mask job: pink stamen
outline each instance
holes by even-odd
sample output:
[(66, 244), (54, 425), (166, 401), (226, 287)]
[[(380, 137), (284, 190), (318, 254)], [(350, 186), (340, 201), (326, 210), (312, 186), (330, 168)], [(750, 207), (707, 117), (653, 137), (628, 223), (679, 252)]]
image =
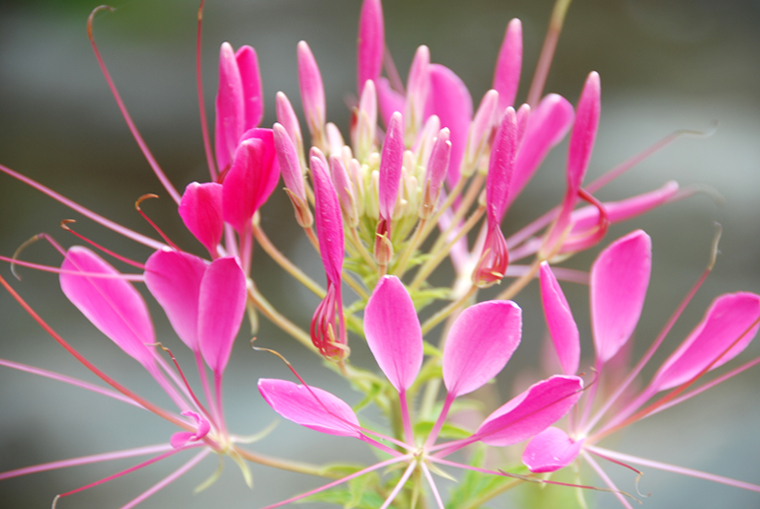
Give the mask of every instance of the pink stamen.
[(101, 56), (93, 36), (92, 28), (94, 17), (100, 10), (107, 10), (114, 11), (112, 7), (103, 5), (95, 8), (89, 16), (87, 24), (88, 35), (98, 63), (126, 123), (143, 154), (159, 180), (172, 198), (178, 205), (181, 201), (181, 197), (166, 176), (156, 161), (140, 134), (126, 108)]
[(76, 220), (70, 219), (61, 221), (60, 226), (65, 230), (71, 233), (80, 239), (96, 248), (97, 249), (129, 265), (133, 266), (145, 272), (145, 266), (142, 264), (122, 256), (106, 248), (75, 231), (71, 227), (67, 226), (76, 222)]
[(623, 461), (626, 461), (649, 467), (711, 481), (756, 492), (760, 492), (760, 486), (709, 473), (660, 462), (637, 457), (593, 446), (587, 446), (586, 449), (595, 454), (604, 455)]
[(18, 265), (42, 271), (60, 274), (71, 274), (81, 276), (96, 278), (109, 278), (122, 279), (127, 281), (140, 282), (144, 282), (144, 276), (141, 274), (114, 274), (94, 273), (66, 270), (57, 267), (27, 262), (3, 256), (0, 255), (0, 261), (9, 262), (14, 265)]
[(29, 467), (22, 468), (0, 473), (0, 480), (2, 480), (40, 472), (70, 467), (139, 456), (173, 450), (169, 444), (160, 444), (158, 445), (146, 446), (137, 448), (86, 456), (47, 463)]
[(0, 359), (0, 365), (21, 371), (37, 375), (79, 387), (120, 401), (134, 406), (139, 408), (143, 407), (131, 399), (121, 394), (75, 378), (39, 368), (3, 359)]
[(604, 471), (598, 464), (589, 454), (584, 451), (582, 451), (583, 456), (589, 464), (597, 473), (603, 481), (607, 484), (624, 507), (628, 509), (633, 509), (629, 502), (627, 501), (619, 491), (614, 483)]
[(214, 421), (211, 415), (201, 402), (197, 398), (187, 380), (178, 362), (170, 349), (159, 342), (156, 345), (169, 355), (181, 378), (187, 394), (189, 394), (192, 400), (206, 417), (213, 423)]
[(429, 469), (423, 461), (420, 465), (425, 476), (427, 480), (436, 502), (439, 509), (444, 509), (445, 507), (442, 500), (439, 492), (432, 476)]
[(440, 414), (425, 443), (424, 447), (427, 449), (434, 444), (443, 425), (453, 402), (455, 400), (456, 396), (449, 393), (448, 392)]
[(416, 466), (416, 461), (412, 461), (409, 465), (404, 473), (388, 497), (380, 508), (381, 509), (386, 509), (390, 505), (401, 490), (413, 472)]
[(70, 345), (47, 324), (28, 304), (7, 282), (1, 275), (0, 277), (0, 283), (35, 321), (68, 352), (88, 369), (109, 385), (127, 397), (133, 400), (139, 405), (170, 422), (180, 427), (189, 431), (195, 431), (188, 424), (178, 417), (162, 409), (130, 391), (104, 373), (92, 364)]
[(109, 229), (124, 236), (153, 249), (160, 249), (166, 246), (155, 240), (126, 228), (78, 204), (45, 186), (0, 164), (0, 170), (10, 176), (47, 195), (62, 204)]
[(406, 394), (406, 389), (399, 390), (399, 400), (401, 411), (405, 440), (410, 446), (414, 446), (414, 435), (412, 429), (407, 399)]
[(211, 181), (215, 181), (217, 177), (217, 172), (211, 148), (210, 138), (207, 124), (206, 109), (203, 91), (202, 76), (202, 67), (201, 63), (202, 57), (202, 29), (203, 11), (206, 0), (201, 0), (198, 12), (198, 21), (196, 51), (196, 76), (201, 128), (205, 152), (210, 175)]
[(122, 507), (121, 509), (131, 509), (157, 492), (183, 475), (195, 466), (211, 452), (211, 450), (206, 448), (184, 465), (129, 503)]
[(173, 250), (181, 251), (148, 216), (141, 209), (140, 204), (144, 201), (148, 199), (155, 198), (159, 198), (159, 196), (151, 193), (143, 195), (135, 202), (135, 208), (140, 214), (154, 229), (164, 240)]

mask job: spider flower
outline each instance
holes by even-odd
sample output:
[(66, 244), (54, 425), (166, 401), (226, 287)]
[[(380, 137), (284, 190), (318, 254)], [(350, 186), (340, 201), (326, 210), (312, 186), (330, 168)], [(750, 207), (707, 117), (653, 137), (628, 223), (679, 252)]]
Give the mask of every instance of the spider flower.
[[(423, 361), (423, 345), (421, 328), (411, 299), (403, 284), (394, 276), (385, 276), (380, 280), (368, 302), (365, 312), (364, 329), (368, 344), (381, 370), (398, 393), (404, 432), (404, 442), (398, 441), (361, 427), (357, 416), (347, 404), (335, 396), (320, 389), (283, 380), (263, 379), (259, 380), (259, 390), (269, 405), (284, 418), (323, 433), (358, 438), (389, 454), (391, 458), (313, 491), (269, 507), (283, 505), (377, 469), (396, 463), (407, 463), (403, 474), (382, 507), (386, 508), (398, 494), (414, 471), (419, 467), (433, 492), (439, 508), (444, 506), (431, 474), (435, 465), (448, 465), (472, 468), (444, 459), (450, 454), (469, 444), (479, 441), (493, 446), (505, 446), (521, 442), (541, 432), (564, 415), (581, 396), (582, 380), (575, 376), (555, 376), (537, 383), (493, 412), (472, 435), (464, 439), (436, 444), (441, 429), (456, 398), (470, 393), (483, 386), (503, 369), (520, 342), (522, 321), (520, 308), (511, 301), (491, 301), (479, 303), (464, 310), (451, 327), (442, 355), (442, 374), (447, 393), (440, 416), (427, 437), (414, 437), (406, 394), (419, 374)], [(387, 439), (399, 446), (402, 452), (387, 447), (375, 438)]]
[[(615, 487), (591, 455), (619, 463), (625, 462), (676, 472), (760, 492), (760, 486), (706, 473), (607, 450), (596, 445), (604, 437), (639, 420), (670, 407), (695, 395), (738, 372), (738, 370), (685, 394), (680, 395), (706, 373), (723, 365), (741, 353), (754, 338), (760, 326), (760, 295), (747, 292), (720, 295), (713, 301), (702, 320), (660, 367), (647, 385), (638, 395), (632, 397), (625, 391), (657, 349), (677, 318), (676, 314), (642, 359), (591, 419), (589, 415), (593, 405), (595, 392), (590, 389), (580, 421), (571, 420), (567, 431), (551, 427), (533, 438), (524, 451), (523, 461), (532, 472), (553, 472), (569, 465), (582, 455), (614, 491)], [(642, 231), (638, 230), (614, 242), (602, 252), (592, 266), (590, 281), (591, 320), (596, 357), (596, 371), (603, 377), (603, 368), (629, 341), (641, 314), (651, 270), (651, 239)], [(561, 366), (566, 375), (574, 374), (578, 369), (580, 353), (579, 333), (567, 301), (548, 264), (544, 262), (541, 267), (541, 290), (547, 324)], [(673, 390), (648, 406), (644, 406), (656, 395)], [(616, 492), (621, 504), (630, 508), (629, 502)], [(690, 294), (680, 309), (689, 301)]]

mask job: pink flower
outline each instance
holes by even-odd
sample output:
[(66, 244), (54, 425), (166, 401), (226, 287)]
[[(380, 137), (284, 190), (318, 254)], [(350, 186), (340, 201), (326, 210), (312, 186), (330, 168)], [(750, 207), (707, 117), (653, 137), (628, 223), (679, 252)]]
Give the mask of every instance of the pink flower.
[[(519, 344), (521, 333), (521, 310), (515, 303), (506, 301), (492, 301), (480, 303), (464, 310), (451, 327), (442, 356), (443, 379), (447, 394), (440, 416), (420, 448), (413, 431), (406, 394), (417, 377), (423, 362), (423, 346), (421, 328), (411, 299), (402, 283), (394, 276), (385, 276), (378, 283), (365, 309), (364, 325), (367, 342), (380, 368), (398, 393), (405, 440), (401, 442), (362, 427), (352, 409), (339, 398), (323, 390), (282, 380), (264, 379), (259, 380), (259, 390), (269, 405), (283, 417), (304, 426), (324, 433), (357, 438), (390, 454), (392, 459), (380, 462), (318, 489), (268, 507), (283, 505), (349, 480), (365, 473), (398, 463), (408, 464), (398, 483), (382, 507), (388, 507), (415, 469), (419, 468), (427, 480), (440, 508), (444, 506), (431, 474), (431, 465), (447, 465), (501, 475), (507, 475), (449, 461), (445, 457), (467, 445), (478, 441), (497, 446), (505, 446), (520, 442), (542, 431), (564, 415), (580, 397), (583, 380), (574, 376), (555, 376), (536, 384), (498, 409), (486, 418), (475, 433), (464, 439), (436, 444), (438, 436), (455, 399), (481, 387), (501, 371)], [(390, 448), (373, 437), (390, 441), (401, 448), (402, 452)]]
[[(613, 490), (618, 490), (601, 470), (591, 455), (617, 462), (632, 463), (680, 473), (760, 492), (760, 486), (611, 451), (597, 446), (597, 442), (610, 433), (689, 398), (740, 371), (736, 371), (678, 397), (707, 372), (726, 363), (743, 351), (755, 336), (760, 326), (760, 295), (746, 292), (722, 295), (711, 304), (703, 319), (669, 358), (663, 363), (647, 386), (634, 398), (622, 401), (622, 407), (614, 407), (654, 353), (699, 285), (693, 290), (642, 359), (591, 419), (590, 413), (594, 404), (595, 386), (588, 391), (580, 421), (570, 420), (568, 432), (555, 428), (548, 429), (531, 440), (523, 455), (523, 461), (532, 472), (551, 472), (569, 465), (581, 454)], [(590, 281), (591, 319), (596, 356), (596, 371), (601, 378), (604, 374), (603, 368), (629, 340), (641, 314), (651, 269), (651, 241), (643, 231), (638, 230), (614, 242), (602, 252), (592, 266)], [(574, 374), (577, 369), (580, 350), (578, 330), (567, 302), (548, 264), (544, 263), (541, 268), (541, 289), (547, 323), (561, 365), (565, 374)], [(644, 406), (654, 396), (668, 389), (675, 390), (648, 406)], [(623, 506), (631, 507), (627, 500), (616, 493)]]

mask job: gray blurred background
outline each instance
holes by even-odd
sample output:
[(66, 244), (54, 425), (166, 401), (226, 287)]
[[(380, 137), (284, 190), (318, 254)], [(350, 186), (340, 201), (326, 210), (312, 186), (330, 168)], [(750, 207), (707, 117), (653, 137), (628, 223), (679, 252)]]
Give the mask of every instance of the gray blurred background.
[[(648, 298), (636, 336), (636, 356), (643, 352), (706, 264), (715, 220), (725, 228), (718, 265), (663, 347), (663, 356), (676, 347), (717, 294), (739, 290), (760, 292), (760, 36), (760, 3), (756, 0), (576, 0), (570, 9), (545, 92), (559, 92), (575, 104), (586, 74), (593, 69), (602, 75), (602, 115), (589, 180), (677, 129), (707, 130), (712, 121), (721, 123), (714, 137), (682, 140), (650, 158), (598, 194), (602, 200), (614, 200), (656, 188), (668, 180), (709, 186), (726, 198), (721, 206), (703, 194), (662, 208), (646, 216), (612, 228), (605, 243), (639, 227), (654, 238), (654, 267)], [(132, 207), (136, 198), (151, 191), (163, 196), (143, 207), (180, 246), (202, 255), (201, 246), (185, 231), (172, 205), (130, 136), (96, 64), (86, 36), (85, 22), (96, 1), (27, 0), (0, 4), (0, 162), (139, 232), (153, 234)], [(195, 78), (196, 2), (175, 0), (115, 2), (116, 12), (98, 15), (94, 30), (102, 53), (134, 119), (164, 170), (180, 192), (188, 182), (208, 180), (199, 126)], [(359, 0), (211, 1), (206, 8), (203, 49), (205, 98), (212, 120), (218, 49), (222, 40), (256, 47), (263, 75), (267, 127), (274, 121), (274, 92), (283, 90), (299, 109), (295, 45), (307, 39), (321, 67), (328, 96), (328, 117), (346, 132), (345, 95), (355, 91), (355, 43)], [(77, 456), (164, 442), (177, 429), (144, 411), (48, 380), (0, 367), (0, 471)], [(434, 61), (447, 65), (463, 78), (477, 103), (490, 85), (495, 58), (508, 20), (522, 18), (525, 52), (519, 101), (525, 99), (553, 2), (524, 0), (420, 1), (385, 0), (386, 40), (404, 79), (416, 45), (428, 44)], [(760, 404), (757, 368), (688, 403), (633, 426), (611, 448), (760, 484)], [(11, 283), (56, 330), (112, 377), (157, 403), (171, 404), (147, 374), (90, 325), (61, 295), (56, 276), (20, 269), (24, 281)], [(76, 229), (122, 254), (144, 261), (150, 251), (97, 225), (13, 179), (0, 174), (0, 254), (8, 256), (30, 236), (45, 230), (67, 246), (75, 240), (57, 226), (62, 219), (79, 219)], [(256, 488), (248, 491), (236, 466), (227, 459), (221, 480), (203, 493), (192, 496), (192, 489), (216, 469), (216, 460), (210, 458), (140, 507), (260, 507), (319, 484), (320, 480), (252, 466)], [(256, 433), (275, 419), (254, 388), (258, 377), (289, 377), (283, 364), (251, 351), (242, 333), (224, 380), (229, 428), (241, 434)], [(0, 357), (96, 381), (33, 322), (6, 292), (0, 292)], [(644, 507), (759, 507), (760, 495), (647, 469), (640, 490), (653, 493)], [(54, 496), (136, 464), (134, 459), (51, 472), (0, 482), (0, 507), (48, 507)], [(305, 461), (373, 461), (366, 446), (283, 423), (254, 450)], [(558, 201), (564, 191), (565, 143), (553, 152), (511, 211), (504, 228), (514, 231)], [(62, 501), (58, 507), (120, 507), (191, 458), (182, 455)], [(290, 206), (279, 191), (262, 210), (262, 224), (276, 244), (318, 280), (324, 279), (319, 262), (293, 223)], [(305, 328), (317, 302), (258, 250), (253, 274), (265, 295)], [(534, 374), (545, 325), (534, 284), (517, 299), (525, 314), (524, 340), (499, 382), (503, 401), (510, 395), (512, 378)], [(258, 338), (285, 354), (306, 379), (355, 403), (359, 396), (263, 318)], [(566, 283), (565, 288), (582, 332), (584, 352), (590, 352), (587, 289)], [(174, 350), (183, 366), (193, 366), (159, 308), (152, 307), (158, 338)], [(42, 242), (24, 252), (25, 259), (58, 265), (61, 257)], [(605, 466), (622, 489), (633, 491), (633, 474), (613, 465)], [(355, 340), (352, 345), (355, 363), (374, 369), (365, 347)], [(587, 269), (599, 248), (568, 261), (568, 266)], [(617, 507), (614, 497), (605, 494), (589, 499), (597, 507)], [(760, 344), (751, 345), (739, 360), (760, 355)], [(13, 278), (4, 263), (2, 277)]]

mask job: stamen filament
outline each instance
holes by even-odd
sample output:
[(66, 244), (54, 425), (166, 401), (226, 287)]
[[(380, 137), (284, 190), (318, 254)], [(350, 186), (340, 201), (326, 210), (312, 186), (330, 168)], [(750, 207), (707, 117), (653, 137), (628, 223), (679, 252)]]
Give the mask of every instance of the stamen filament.
[(145, 265), (131, 260), (112, 251), (75, 231), (70, 227), (68, 225), (76, 222), (76, 220), (68, 219), (60, 222), (61, 228), (73, 234), (78, 238), (91, 245), (103, 252), (127, 264), (135, 267), (145, 272)]
[(202, 58), (202, 29), (203, 11), (206, 0), (201, 0), (197, 15), (198, 19), (196, 50), (196, 77), (199, 106), (201, 128), (204, 146), (204, 150), (206, 157), (211, 179), (211, 181), (216, 181), (217, 176), (217, 172), (212, 152), (206, 115), (206, 111), (203, 90), (201, 56)]

